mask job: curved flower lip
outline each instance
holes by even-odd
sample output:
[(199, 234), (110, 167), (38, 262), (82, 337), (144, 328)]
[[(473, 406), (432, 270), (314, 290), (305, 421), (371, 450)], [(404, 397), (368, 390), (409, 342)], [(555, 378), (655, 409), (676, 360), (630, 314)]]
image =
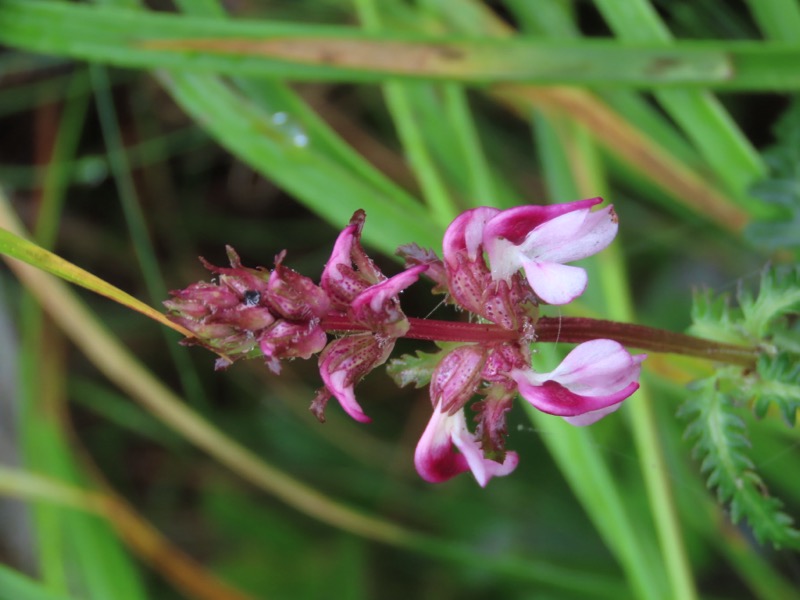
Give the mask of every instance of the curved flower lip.
[(517, 379), (516, 375), (512, 374), (519, 386), (519, 393), (537, 409), (548, 414), (559, 416), (575, 417), (588, 413), (604, 409), (621, 402), (630, 396), (639, 388), (639, 384), (634, 382), (615, 393), (602, 396), (587, 396), (573, 393), (569, 389), (554, 381), (547, 381), (540, 385), (529, 385), (522, 379)]
[(343, 410), (351, 417), (359, 422), (365, 423), (369, 423), (373, 420), (366, 415), (355, 397), (353, 384), (347, 382), (347, 373), (343, 371), (336, 371), (329, 373), (321, 370), (321, 374), (326, 387), (339, 402)]
[(446, 231), (443, 240), (443, 254), (445, 262), (452, 267), (458, 265), (457, 254), (465, 249), (470, 260), (476, 260), (478, 256), (478, 251), (482, 243), (485, 227), (488, 221), (497, 215), (503, 213), (499, 209), (491, 207), (479, 207), (464, 212), (451, 222)]
[(581, 344), (571, 351), (556, 369), (548, 373), (536, 373), (531, 370), (515, 369), (510, 372), (510, 376), (518, 385), (520, 395), (538, 409), (546, 413), (566, 417), (585, 417), (571, 420), (575, 424), (581, 425), (593, 422), (613, 411), (608, 409), (622, 402), (639, 388), (638, 380), (642, 362), (647, 355), (631, 356), (622, 345), (613, 340), (599, 339)]
[(415, 450), (415, 466), (420, 476), (425, 480), (432, 483), (440, 483), (468, 470), (472, 471), (473, 475), (480, 486), (484, 488), (492, 477), (508, 475), (516, 468), (519, 458), (515, 452), (507, 452), (505, 461), (501, 464), (485, 457), (474, 435), (469, 432), (463, 410), (451, 415), (441, 411), (438, 404)]
[(370, 333), (342, 337), (333, 341), (324, 349), (319, 358), (320, 374), (327, 389), (339, 402), (344, 410), (357, 421), (367, 423), (371, 421), (356, 400), (353, 387), (361, 378), (386, 360), (394, 346), (394, 340), (380, 342)]

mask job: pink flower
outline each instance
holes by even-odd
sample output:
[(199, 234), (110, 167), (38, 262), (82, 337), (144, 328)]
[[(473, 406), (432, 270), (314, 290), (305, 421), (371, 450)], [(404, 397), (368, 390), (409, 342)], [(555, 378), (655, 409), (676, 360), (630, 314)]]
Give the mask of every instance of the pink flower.
[(287, 267), (282, 264), (286, 254), (285, 249), (275, 257), (275, 266), (270, 274), (267, 286), (268, 291), (266, 298), (268, 304), (276, 314), (285, 319), (293, 321), (307, 321), (324, 317), (330, 311), (330, 300), (325, 292), (310, 279)]
[(323, 271), (320, 284), (331, 299), (333, 310), (346, 311), (356, 296), (369, 287), (387, 279), (366, 253), (360, 243), (361, 232), (365, 223), (366, 215), (363, 210), (358, 210), (353, 215), (348, 226), (339, 234), (331, 255)]
[(486, 458), (475, 435), (468, 430), (465, 416), (462, 409), (451, 415), (445, 411), (438, 404), (416, 448), (415, 455), (415, 466), (421, 477), (432, 484), (442, 482), (470, 469), (480, 486), (485, 487), (492, 477), (508, 475), (515, 469), (518, 463), (518, 455), (514, 452), (506, 452), (502, 463)]
[(354, 386), (369, 372), (386, 361), (394, 346), (394, 338), (387, 342), (380, 342), (370, 333), (345, 336), (329, 343), (319, 356), (319, 365), (320, 373), (325, 385), (318, 393), (312, 405), (312, 411), (322, 421), (325, 405), (331, 394), (337, 399), (344, 410), (355, 420), (366, 423), (371, 421), (355, 399)]
[(493, 219), (503, 214), (498, 208), (480, 207), (464, 212), (447, 227), (443, 242), (443, 253), (449, 294), (458, 306), (510, 330), (517, 330), (529, 326), (536, 317), (535, 298), (527, 282), (514, 272), (505, 281), (495, 281), (484, 258), (484, 230)]
[[(483, 246), (488, 255), (492, 276), (495, 281), (508, 281), (520, 269), (524, 269), (529, 284), (538, 297), (546, 303), (559, 305), (568, 303), (580, 295), (586, 287), (587, 277), (584, 269), (563, 264), (593, 255), (608, 246), (616, 235), (618, 227), (617, 218), (611, 206), (592, 212), (591, 207), (603, 201), (600, 197), (569, 203), (545, 206), (523, 206), (503, 211), (487, 220), (482, 232)], [(468, 236), (467, 249), (473, 244)]]
[(622, 402), (637, 390), (641, 362), (646, 358), (644, 354), (633, 356), (616, 341), (601, 339), (582, 343), (569, 353), (556, 369), (548, 373), (536, 373), (531, 370), (515, 369), (509, 375), (517, 382), (520, 395), (538, 409), (546, 413), (561, 416), (574, 425), (588, 425), (617, 409)]

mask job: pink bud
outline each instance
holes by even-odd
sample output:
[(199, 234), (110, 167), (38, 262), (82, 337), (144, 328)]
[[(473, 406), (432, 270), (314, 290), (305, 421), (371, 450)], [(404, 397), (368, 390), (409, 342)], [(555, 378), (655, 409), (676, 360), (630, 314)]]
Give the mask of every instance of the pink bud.
[(271, 370), (277, 373), (280, 369), (278, 360), (290, 358), (300, 358), (307, 359), (323, 349), (327, 342), (327, 336), (317, 322), (293, 322), (285, 320), (279, 320), (271, 327), (259, 335), (258, 342), (261, 350), (264, 355)]
[(418, 280), (419, 274), (429, 268), (425, 265), (420, 265), (406, 270), (380, 283), (368, 287), (354, 298), (350, 305), (348, 313), (354, 322), (365, 325), (378, 335), (395, 338), (403, 336), (409, 330), (409, 322), (400, 307), (399, 293)]
[(446, 354), (433, 371), (430, 384), (430, 394), (433, 405), (439, 405), (442, 411), (452, 414), (463, 408), (464, 404), (474, 396), (481, 381), (481, 375), (487, 352), (485, 348), (479, 345), (471, 344), (459, 346)]
[(357, 295), (367, 288), (387, 279), (368, 256), (360, 245), (360, 236), (366, 216), (363, 210), (358, 210), (352, 217), (349, 225), (341, 233), (337, 239), (330, 258), (323, 271), (320, 285), (330, 297), (333, 309), (345, 312)]
[(322, 318), (327, 314), (330, 308), (330, 301), (326, 293), (310, 279), (283, 265), (282, 262), (285, 256), (284, 250), (275, 258), (275, 267), (270, 275), (267, 288), (268, 292), (266, 300), (270, 307), (283, 318), (296, 321)]

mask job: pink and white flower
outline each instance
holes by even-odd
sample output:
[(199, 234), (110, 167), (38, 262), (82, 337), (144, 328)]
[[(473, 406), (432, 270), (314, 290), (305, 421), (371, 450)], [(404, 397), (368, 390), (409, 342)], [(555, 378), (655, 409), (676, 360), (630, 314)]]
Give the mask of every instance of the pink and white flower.
[[(503, 211), (487, 220), (482, 232), (482, 244), (488, 255), (492, 277), (496, 281), (509, 281), (518, 270), (523, 269), (531, 288), (541, 300), (549, 304), (561, 305), (570, 302), (583, 292), (587, 283), (587, 275), (584, 269), (563, 264), (593, 255), (609, 245), (617, 233), (618, 221), (611, 205), (597, 211), (590, 211), (591, 207), (602, 202), (600, 197), (570, 203), (542, 206), (522, 206)], [(468, 240), (467, 249), (471, 247)]]
[(638, 380), (642, 362), (647, 356), (643, 354), (633, 356), (618, 342), (605, 339), (598, 339), (581, 344), (571, 351), (556, 369), (550, 372), (538, 373), (528, 369), (514, 369), (510, 374), (517, 384), (521, 396), (542, 412), (563, 417), (573, 425), (588, 425), (619, 408), (620, 404), (639, 388)]
[(519, 458), (515, 452), (506, 452), (504, 460), (500, 463), (485, 457), (479, 442), (474, 434), (469, 431), (463, 409), (451, 415), (438, 404), (416, 448), (415, 455), (415, 466), (420, 476), (428, 482), (437, 483), (445, 481), (463, 472), (470, 470), (480, 486), (485, 487), (492, 477), (508, 475), (516, 468)]

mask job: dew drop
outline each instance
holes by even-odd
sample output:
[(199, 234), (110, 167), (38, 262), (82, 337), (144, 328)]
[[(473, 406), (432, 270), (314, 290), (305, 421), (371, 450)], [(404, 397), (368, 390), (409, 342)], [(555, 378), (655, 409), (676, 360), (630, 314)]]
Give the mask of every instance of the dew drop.
[(278, 131), (284, 135), (293, 146), (300, 148), (306, 147), (310, 140), (308, 135), (300, 124), (292, 120), (286, 112), (275, 112), (271, 117), (271, 121)]

